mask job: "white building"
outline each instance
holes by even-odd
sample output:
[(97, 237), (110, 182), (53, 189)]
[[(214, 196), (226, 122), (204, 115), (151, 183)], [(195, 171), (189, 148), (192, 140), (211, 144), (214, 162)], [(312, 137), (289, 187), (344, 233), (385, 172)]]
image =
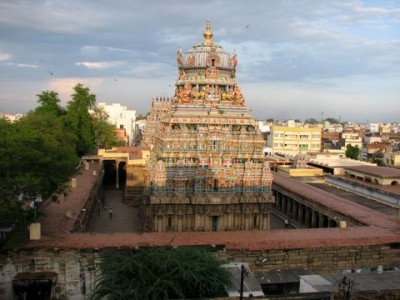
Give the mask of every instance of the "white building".
[(258, 127), (262, 133), (270, 132), (271, 128), (271, 126), (267, 125), (266, 124), (266, 123), (262, 121), (258, 121)]
[(122, 105), (118, 103), (108, 104), (99, 101), (98, 106), (99, 108), (103, 108), (105, 112), (109, 115), (108, 121), (112, 124), (117, 128), (121, 129), (125, 129), (126, 133), (128, 137), (128, 145), (133, 145), (135, 140), (136, 128), (136, 110), (128, 110), (127, 107)]
[(370, 123), (369, 126), (369, 131), (372, 133), (377, 133), (379, 132), (380, 124), (381, 123)]

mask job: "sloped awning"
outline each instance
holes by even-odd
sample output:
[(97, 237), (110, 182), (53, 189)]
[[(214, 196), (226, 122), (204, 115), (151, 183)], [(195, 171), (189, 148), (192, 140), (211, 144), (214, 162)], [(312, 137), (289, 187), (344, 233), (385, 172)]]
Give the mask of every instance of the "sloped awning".
[(49, 271), (45, 271), (41, 272), (21, 272), (16, 275), (13, 280), (13, 287), (14, 291), (17, 295), (26, 294), (36, 294), (38, 293), (45, 297), (41, 299), (49, 299), (52, 293), (52, 289), (57, 281), (57, 273)]
[(231, 282), (226, 288), (227, 294), (228, 292), (229, 297), (240, 297), (241, 275), (241, 266), (244, 265), (246, 274), (243, 278), (243, 295), (245, 298), (252, 297), (264, 297), (264, 294), (260, 285), (254, 276), (252, 272), (251, 272), (247, 263), (232, 263), (228, 264), (222, 265), (222, 267), (226, 268), (230, 274)]

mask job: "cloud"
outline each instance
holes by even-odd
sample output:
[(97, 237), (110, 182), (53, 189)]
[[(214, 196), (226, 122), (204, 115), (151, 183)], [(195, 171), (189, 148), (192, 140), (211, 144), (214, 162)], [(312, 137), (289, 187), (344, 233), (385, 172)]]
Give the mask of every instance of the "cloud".
[(37, 65), (31, 64), (15, 63), (7, 63), (7, 65), (20, 67), (25, 68), (36, 68), (39, 66)]
[(7, 60), (11, 58), (11, 55), (9, 54), (0, 52), (0, 61)]
[(65, 106), (67, 102), (71, 100), (71, 96), (74, 92), (73, 87), (80, 83), (89, 88), (92, 93), (96, 94), (95, 91), (104, 83), (104, 79), (100, 78), (86, 78), (72, 77), (70, 78), (56, 78), (48, 81), (46, 85), (46, 89), (55, 91), (60, 95), (61, 104)]
[(110, 62), (106, 62), (102, 61), (104, 62), (77, 62), (76, 65), (79, 66), (83, 66), (89, 69), (105, 69), (117, 67), (123, 63), (121, 62), (114, 62), (116, 61)]
[[(393, 93), (398, 87), (400, 60), (398, 53), (400, 37), (400, 9), (390, 1), (386, 2), (358, 0), (348, 1), (313, 1), (309, 0), (283, 1), (254, 0), (250, 4), (239, 1), (229, 3), (219, 0), (203, 2), (172, 0), (167, 2), (159, 0), (112, 1), (98, 0), (94, 2), (77, 0), (63, 1), (39, 0), (35, 1), (16, 0), (12, 1), (0, 1), (0, 35), (1, 39), (0, 60), (3, 70), (0, 74), (0, 106), (18, 106), (23, 113), (35, 99), (35, 92), (42, 88), (51, 88), (62, 94), (65, 101), (69, 100), (74, 85), (79, 82), (86, 83), (103, 102), (111, 101), (122, 102), (134, 110), (137, 106), (149, 108), (151, 96), (163, 95), (170, 96), (177, 78), (176, 49), (181, 46), (183, 53), (202, 41), (206, 21), (212, 10), (211, 23), (215, 42), (231, 53), (236, 50), (239, 60), (237, 79), (249, 101), (249, 105), (257, 104), (256, 113), (271, 110), (283, 117), (316, 108), (315, 114), (324, 106), (341, 109), (358, 118), (357, 114), (346, 108), (346, 104), (357, 94), (356, 105), (361, 105), (363, 97), (370, 104), (375, 100), (380, 109), (368, 107), (378, 116), (389, 116), (394, 99)], [(12, 93), (15, 88), (15, 98), (13, 102)]]
[(90, 6), (83, 3), (50, 1), (38, 0), (33, 4), (29, 1), (16, 0), (12, 1), (4, 1), (0, 2), (0, 23), (24, 28), (28, 23), (30, 29), (63, 33), (73, 33), (84, 32), (93, 29), (97, 29), (102, 27), (103, 14), (96, 10), (90, 9)]

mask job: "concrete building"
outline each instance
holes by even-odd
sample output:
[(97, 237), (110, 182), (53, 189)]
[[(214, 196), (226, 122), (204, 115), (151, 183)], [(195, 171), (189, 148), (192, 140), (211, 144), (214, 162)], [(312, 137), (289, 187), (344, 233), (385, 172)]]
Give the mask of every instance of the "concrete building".
[(344, 167), (344, 175), (353, 178), (358, 179), (365, 182), (377, 184), (385, 186), (390, 185), (400, 185), (400, 170), (393, 168), (384, 167), (378, 166), (353, 166), (349, 167)]
[(308, 163), (313, 166), (321, 168), (327, 173), (335, 175), (344, 175), (345, 173), (344, 169), (347, 167), (356, 166), (377, 166), (373, 163), (364, 162), (357, 160), (350, 159), (345, 157), (344, 154), (322, 153), (318, 153), (314, 155), (309, 155), (309, 159)]
[(367, 129), (368, 129), (370, 133), (379, 133), (380, 123), (370, 123)]
[(351, 146), (355, 147), (357, 146), (360, 150), (362, 147), (363, 141), (359, 131), (344, 131), (342, 134), (342, 140), (341, 144), (344, 149), (346, 149), (347, 145), (351, 145)]
[(109, 117), (108, 121), (112, 124), (119, 129), (125, 129), (127, 135), (128, 141), (128, 145), (133, 145), (135, 140), (136, 132), (136, 110), (128, 110), (127, 107), (120, 104), (119, 103), (107, 104), (103, 102), (99, 102), (97, 107), (102, 108), (108, 113)]
[(400, 151), (394, 151), (396, 152), (390, 151), (383, 153), (383, 164), (386, 166), (398, 168), (400, 168)]
[(374, 143), (372, 144), (364, 144), (362, 149), (361, 150), (361, 158), (360, 160), (368, 162), (378, 163), (379, 164), (383, 164), (383, 157), (387, 147), (384, 143)]
[(295, 127), (281, 126), (271, 126), (271, 133), (268, 137), (267, 146), (272, 148), (273, 153), (278, 153), (291, 155), (295, 155), (300, 152), (321, 152), (321, 129), (319, 128)]

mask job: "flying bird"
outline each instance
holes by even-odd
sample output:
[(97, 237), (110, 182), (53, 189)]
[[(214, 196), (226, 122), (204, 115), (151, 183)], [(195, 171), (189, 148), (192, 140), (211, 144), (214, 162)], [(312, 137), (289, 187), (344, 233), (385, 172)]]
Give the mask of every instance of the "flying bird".
[(48, 70), (47, 71), (52, 77), (54, 74), (54, 73)]

